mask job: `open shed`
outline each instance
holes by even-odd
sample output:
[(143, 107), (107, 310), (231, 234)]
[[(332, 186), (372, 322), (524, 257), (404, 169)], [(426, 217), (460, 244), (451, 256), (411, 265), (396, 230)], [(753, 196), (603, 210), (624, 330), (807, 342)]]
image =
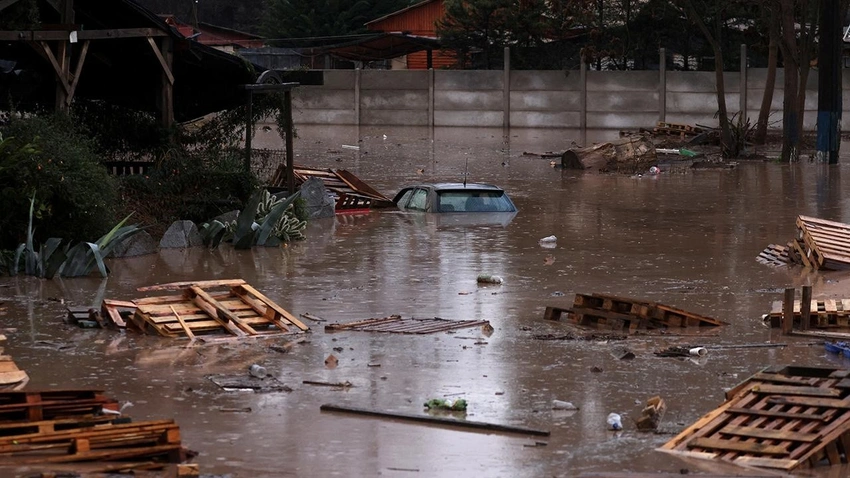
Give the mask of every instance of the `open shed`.
[[(254, 83), (257, 74), (251, 64), (238, 57), (215, 49), (185, 37), (155, 14), (130, 0), (114, 0), (107, 2), (92, 0), (0, 0), (0, 44), (0, 107), (67, 110), (75, 97), (99, 100), (143, 111), (158, 112), (164, 124), (188, 120), (236, 106), (245, 101), (245, 91), (239, 85)], [(33, 23), (30, 8), (36, 6), (38, 23)]]

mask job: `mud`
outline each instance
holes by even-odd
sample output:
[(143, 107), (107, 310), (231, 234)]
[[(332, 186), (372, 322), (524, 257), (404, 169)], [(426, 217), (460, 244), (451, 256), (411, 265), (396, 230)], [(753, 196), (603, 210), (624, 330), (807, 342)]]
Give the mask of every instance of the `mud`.
[[(308, 225), (307, 241), (280, 248), (163, 251), (156, 255), (111, 261), (111, 277), (41, 281), (27, 277), (0, 278), (6, 350), (31, 377), (30, 387), (96, 387), (127, 404), (125, 412), (138, 419), (177, 418), (185, 445), (198, 452), (202, 472), (247, 477), (284, 476), (574, 476), (586, 472), (666, 472), (718, 470), (712, 463), (688, 462), (653, 451), (674, 434), (723, 402), (724, 391), (766, 366), (777, 364), (850, 366), (850, 360), (828, 354), (812, 340), (785, 338), (760, 321), (784, 287), (813, 283), (815, 295), (849, 296), (850, 275), (769, 268), (754, 259), (767, 244), (793, 238), (795, 216), (804, 214), (850, 223), (841, 181), (850, 158), (837, 168), (816, 164), (741, 163), (733, 170), (703, 170), (638, 177), (586, 174), (554, 169), (546, 159), (521, 153), (565, 150), (570, 142), (553, 131), (516, 132), (504, 139), (499, 131), (447, 130), (399, 130), (298, 128), (296, 164), (348, 169), (388, 196), (409, 182), (467, 179), (498, 184), (510, 193), (520, 212), (509, 220), (454, 223), (441, 218), (389, 211), (319, 220)], [(314, 329), (306, 341), (283, 350), (284, 339), (187, 346), (179, 341), (64, 326), (65, 307), (88, 307), (103, 298), (140, 298), (137, 287), (163, 282), (241, 277), (294, 314), (309, 313), (332, 322), (393, 315), (489, 320), (495, 330), (489, 337), (477, 329), (421, 336), (351, 332), (324, 333), (322, 323), (306, 322)], [(727, 321), (732, 325), (704, 337), (641, 336), (622, 341), (601, 335), (595, 340), (535, 340), (569, 335), (563, 324), (542, 321), (544, 306), (570, 307), (575, 292), (596, 292), (657, 301)], [(429, 398), (467, 399), (469, 419), (552, 431), (549, 439), (508, 434), (489, 434), (322, 412), (319, 405), (328, 403), (409, 413), (419, 413)], [(242, 375), (257, 362), (291, 392), (224, 391), (207, 377)], [(633, 425), (648, 397), (660, 394), (669, 406), (659, 434), (639, 434)], [(699, 358), (656, 358), (655, 351), (692, 344), (719, 346)], [(605, 419), (611, 411), (623, 415), (624, 432), (608, 432)], [(729, 348), (724, 345), (783, 342), (787, 347)], [(504, 277), (502, 285), (477, 284), (479, 273)], [(551, 410), (555, 399), (574, 403), (579, 411)], [(847, 476), (847, 468), (816, 470), (816, 476)], [(626, 345), (636, 358), (617, 361), (616, 351)], [(352, 385), (331, 387), (303, 384), (304, 380)], [(339, 359), (335, 369), (324, 366), (330, 353)], [(558, 238), (554, 245), (538, 242), (551, 234)]]

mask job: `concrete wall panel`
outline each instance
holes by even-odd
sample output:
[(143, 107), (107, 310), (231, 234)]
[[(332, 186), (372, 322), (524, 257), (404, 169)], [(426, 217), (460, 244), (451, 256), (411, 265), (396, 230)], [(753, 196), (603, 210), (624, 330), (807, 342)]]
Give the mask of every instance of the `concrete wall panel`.
[(580, 117), (578, 112), (539, 112), (519, 111), (521, 112), (511, 111), (511, 126), (517, 128), (577, 128), (580, 123)]
[(455, 71), (451, 70), (443, 71), (434, 71), (435, 81), (435, 90), (442, 91), (448, 91), (455, 90), (466, 91), (503, 90), (504, 78), (504, 72), (496, 70), (473, 70)]
[(510, 99), (510, 107), (511, 111), (538, 111), (542, 112), (555, 111), (574, 111), (578, 112), (580, 108), (580, 96), (579, 92), (565, 91), (555, 91), (548, 90), (533, 92), (529, 91), (525, 92), (520, 92), (512, 91)]
[(512, 92), (523, 91), (573, 91), (577, 92), (581, 90), (580, 79), (580, 75), (578, 71), (563, 70), (557, 71), (533, 71), (521, 70), (519, 71), (512, 71), (510, 75), (510, 86)]
[(480, 127), (501, 127), (503, 123), (503, 116), (502, 112), (498, 112), (478, 111), (474, 112), (464, 111), (436, 111), (434, 120), (435, 126), (463, 126), (467, 127), (472, 125)]
[(428, 116), (427, 111), (393, 110), (371, 110), (361, 112), (361, 124), (373, 126), (389, 125), (408, 126), (428, 126)]
[(355, 93), (353, 89), (346, 90), (326, 89), (321, 89), (317, 87), (303, 88), (300, 87), (293, 90), (292, 100), (294, 109), (349, 109), (354, 110), (355, 106)]
[(360, 99), (361, 108), (365, 110), (371, 109), (412, 110), (428, 111), (428, 99), (427, 94), (423, 95), (419, 92), (407, 90), (387, 90), (381, 91), (370, 90), (366, 91), (362, 91)]
[(428, 76), (428, 71), (400, 70), (361, 70), (361, 90), (425, 90), (427, 93), (429, 79)]
[(356, 124), (355, 110), (308, 109), (299, 110), (293, 107), (293, 123), (297, 126), (300, 124), (310, 125), (315, 124), (340, 125), (349, 125)]
[(645, 92), (642, 94), (635, 94), (631, 92), (613, 91), (615, 92), (588, 92), (587, 99), (587, 108), (588, 112), (608, 112), (612, 111), (637, 112), (655, 112), (656, 116), (659, 109), (659, 97), (657, 92)]
[(657, 91), (659, 80), (659, 73), (656, 71), (587, 71), (587, 87), (588, 91), (603, 91), (607, 92), (618, 91)]
[[(318, 88), (339, 89), (347, 89), (354, 90), (356, 70), (324, 70), (323, 77), (324, 85)], [(309, 87), (297, 87), (296, 90)]]
[(496, 110), (501, 114), (503, 103), (503, 95), (501, 91), (496, 92), (492, 91), (455, 91), (435, 91), (435, 110), (464, 110), (481, 111)]
[(649, 128), (656, 126), (658, 117), (657, 113), (588, 113), (587, 118), (587, 127), (595, 129), (606, 129), (627, 130), (636, 129), (640, 127)]

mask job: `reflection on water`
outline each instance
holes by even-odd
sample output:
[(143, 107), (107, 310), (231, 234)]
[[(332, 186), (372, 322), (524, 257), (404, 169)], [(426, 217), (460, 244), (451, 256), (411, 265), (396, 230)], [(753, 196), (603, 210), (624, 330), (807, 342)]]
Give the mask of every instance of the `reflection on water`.
[[(782, 337), (762, 324), (761, 317), (786, 286), (812, 283), (816, 295), (848, 296), (845, 273), (815, 273), (765, 267), (754, 260), (765, 245), (791, 240), (799, 213), (850, 223), (839, 179), (844, 165), (745, 163), (730, 171), (705, 170), (645, 177), (585, 174), (551, 168), (549, 160), (521, 153), (565, 150), (574, 138), (557, 131), (514, 131), (506, 140), (499, 130), (435, 130), (384, 130), (300, 127), (295, 149), (301, 165), (347, 169), (389, 197), (408, 183), (469, 180), (502, 186), (516, 203), (520, 213), (488, 224), (460, 224), (450, 215), (413, 215), (392, 210), (318, 220), (308, 225), (306, 241), (281, 248), (168, 250), (155, 255), (111, 261), (111, 278), (43, 281), (21, 277), (0, 279), (0, 300), (6, 308), (7, 349), (31, 375), (33, 387), (98, 387), (133, 405), (127, 412), (139, 419), (176, 417), (187, 446), (198, 451), (203, 472), (259, 476), (371, 476), (417, 470), (423, 476), (568, 476), (590, 471), (676, 471), (714, 465), (681, 461), (652, 450), (723, 401), (725, 391), (768, 364), (850, 366), (850, 360), (828, 355), (811, 341)], [(173, 341), (64, 326), (61, 319), (67, 306), (91, 306), (100, 294), (112, 299), (138, 299), (137, 287), (161, 282), (241, 277), (294, 314), (308, 313), (335, 322), (393, 315), (489, 320), (496, 332), (487, 338), (476, 329), (421, 336), (353, 332), (325, 334), (317, 322), (307, 342), (281, 354), (268, 347), (275, 342), (244, 342), (185, 348)], [(570, 308), (576, 292), (595, 292), (658, 301), (730, 322), (710, 337), (634, 337), (623, 343), (535, 340), (535, 335), (564, 335), (564, 324), (541, 321), (545, 305)], [(470, 419), (552, 430), (545, 448), (524, 436), (473, 433), (318, 412), (322, 402), (415, 413), (428, 398), (467, 398)], [(261, 363), (293, 392), (262, 394), (222, 392), (206, 375), (244, 372), (251, 363)], [(655, 357), (653, 352), (699, 340), (701, 345), (784, 342), (787, 348), (720, 348), (697, 360)], [(637, 434), (632, 422), (647, 399), (660, 394), (669, 406), (663, 425), (666, 434)], [(625, 432), (608, 432), (605, 419), (612, 411), (623, 415)], [(550, 410), (553, 399), (574, 402), (581, 410), (570, 415)], [(301, 384), (303, 380), (353, 383), (345, 391)], [(504, 277), (503, 284), (478, 285), (479, 273)], [(627, 346), (637, 359), (617, 360), (615, 347)], [(335, 369), (326, 368), (323, 361), (332, 352), (340, 361)], [(252, 413), (223, 413), (219, 409), (251, 407)], [(342, 148), (343, 144), (360, 144), (359, 151)], [(818, 476), (845, 476), (821, 469)], [(539, 240), (554, 235), (554, 244)]]

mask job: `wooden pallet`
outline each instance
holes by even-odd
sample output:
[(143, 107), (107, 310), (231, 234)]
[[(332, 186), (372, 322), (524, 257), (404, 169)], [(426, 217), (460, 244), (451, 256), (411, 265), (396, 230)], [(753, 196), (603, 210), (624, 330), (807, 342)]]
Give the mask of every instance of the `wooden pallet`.
[(788, 471), (827, 464), (831, 465), (846, 464), (850, 455), (850, 370), (822, 367), (768, 367), (727, 392), (725, 403), (699, 420), (661, 447), (659, 451), (685, 456), (735, 463), (741, 465)]
[[(815, 299), (810, 301), (810, 314), (809, 327), (823, 329), (846, 328), (850, 327), (850, 299)], [(766, 318), (774, 328), (780, 327), (783, 314), (783, 301), (773, 301), (770, 311)], [(801, 300), (794, 300), (794, 328), (802, 330), (801, 315)]]
[(82, 417), (90, 417), (102, 414), (104, 409), (118, 411), (118, 403), (114, 400), (105, 396), (102, 390), (88, 389), (70, 390), (36, 390), (8, 391), (0, 392), (0, 424), (12, 422), (54, 420), (69, 418), (78, 419)]
[(681, 124), (662, 122), (658, 122), (655, 128), (653, 128), (653, 133), (684, 136), (696, 135), (704, 132), (703, 128), (696, 127), (691, 125)]
[(850, 270), (850, 224), (841, 223), (802, 215), (797, 217), (797, 236), (792, 244), (799, 255), (803, 265), (816, 269), (837, 270)]
[[(173, 338), (218, 335), (237, 337), (274, 335), (294, 333), (310, 330), (300, 320), (241, 279), (212, 281), (180, 282), (140, 288), (139, 291), (181, 291), (182, 294), (148, 297), (132, 301), (136, 308), (129, 321), (133, 327), (143, 332)], [(115, 321), (117, 307), (106, 306), (106, 314)], [(120, 303), (127, 308), (128, 303)]]
[(782, 267), (790, 265), (793, 262), (789, 256), (789, 251), (790, 247), (776, 244), (769, 244), (756, 258), (756, 260), (761, 263), (773, 267)]
[(569, 309), (554, 307), (547, 307), (543, 319), (552, 320), (560, 320), (561, 316), (566, 312), (570, 321), (580, 326), (634, 333), (639, 330), (715, 327), (728, 324), (722, 321), (693, 313), (664, 304), (600, 294), (576, 294), (573, 307)]
[(398, 314), (383, 318), (373, 318), (354, 322), (330, 324), (325, 327), (325, 332), (331, 332), (345, 330), (351, 330), (408, 334), (428, 334), (478, 326), (489, 325), (489, 321), (481, 320), (450, 320), (438, 318), (419, 319), (415, 318), (403, 319)]
[[(294, 173), (295, 179), (298, 187), (310, 178), (317, 178), (322, 181), (326, 189), (336, 196), (336, 202), (335, 207), (338, 212), (344, 212), (354, 210), (368, 209), (373, 206), (378, 207), (385, 207), (392, 204), (391, 200), (345, 169), (323, 169), (294, 166)], [(272, 185), (283, 185), (278, 179), (274, 179)], [(276, 173), (275, 178), (284, 178), (280, 174)], [(282, 164), (279, 169), (285, 167)]]
[[(11, 356), (7, 355), (0, 355), (0, 384), (0, 390), (12, 390), (22, 388), (29, 381), (29, 377), (27, 373), (19, 369)], [(6, 340), (6, 335), (0, 334), (0, 343)], [(4, 349), (0, 348), (0, 354), (2, 353)]]

